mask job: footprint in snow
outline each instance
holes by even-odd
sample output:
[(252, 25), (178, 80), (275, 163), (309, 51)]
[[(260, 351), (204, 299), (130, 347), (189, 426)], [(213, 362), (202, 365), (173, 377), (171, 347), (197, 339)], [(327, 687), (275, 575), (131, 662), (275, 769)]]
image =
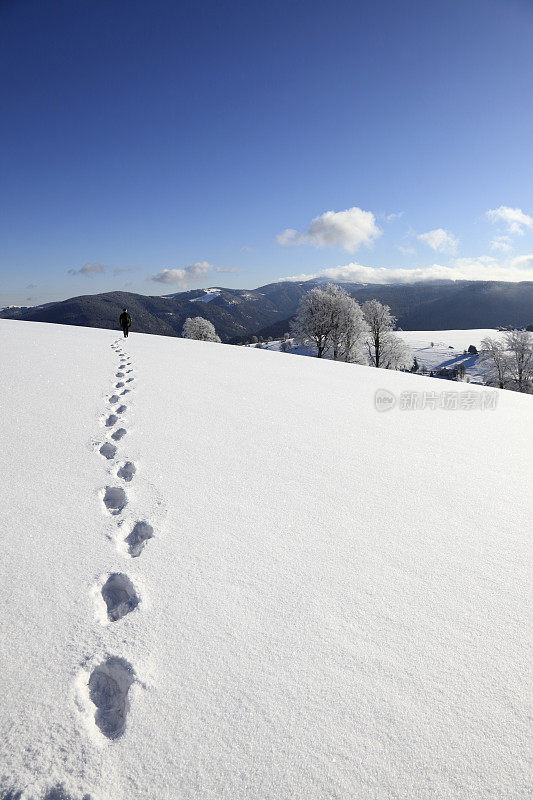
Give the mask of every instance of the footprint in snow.
[(109, 402), (111, 405), (115, 404), (119, 402), (119, 396), (115, 394), (109, 398)]
[(128, 383), (132, 382), (134, 379), (135, 378), (131, 377), (129, 378), (124, 382)]
[(115, 425), (118, 420), (118, 416), (116, 414), (112, 414), (107, 418), (105, 423), (106, 427), (111, 427)]
[(111, 436), (111, 438), (116, 441), (119, 441), (126, 435), (127, 431), (125, 428), (118, 428)]
[(130, 389), (125, 389), (119, 394), (122, 396), (130, 392)]
[(106, 486), (103, 501), (106, 508), (112, 515), (119, 515), (127, 504), (127, 499), (125, 491), (122, 487), (116, 487)]
[(126, 405), (122, 405), (118, 407), (117, 408), (116, 410), (117, 414), (122, 414), (126, 411), (127, 407)]
[(126, 369), (126, 374), (128, 374), (132, 372), (133, 371), (132, 369), (128, 369), (127, 371)]
[(124, 377), (124, 373), (120, 372), (117, 372), (116, 375), (117, 378), (121, 378)]
[(144, 521), (138, 521), (130, 533), (125, 540), (128, 546), (129, 553), (132, 558), (140, 556), (146, 541), (154, 537), (154, 532), (153, 527)]
[(126, 461), (119, 469), (117, 475), (125, 481), (130, 483), (136, 472), (136, 467), (134, 463), (130, 461)]
[(109, 460), (113, 459), (115, 455), (117, 450), (116, 446), (109, 442), (105, 442), (100, 448), (99, 452), (100, 452), (102, 456)]
[(95, 722), (102, 733), (109, 739), (119, 738), (124, 732), (126, 724), (126, 717), (129, 710), (128, 691), (135, 678), (132, 666), (122, 658), (111, 657), (93, 670), (88, 682), (90, 699), (96, 707)]
[(125, 616), (138, 606), (139, 602), (139, 598), (131, 581), (127, 575), (120, 573), (111, 573), (100, 591), (107, 608), (107, 614), (110, 621), (114, 622)]
[(124, 383), (119, 381), (115, 386), (116, 389), (122, 388), (124, 385)]

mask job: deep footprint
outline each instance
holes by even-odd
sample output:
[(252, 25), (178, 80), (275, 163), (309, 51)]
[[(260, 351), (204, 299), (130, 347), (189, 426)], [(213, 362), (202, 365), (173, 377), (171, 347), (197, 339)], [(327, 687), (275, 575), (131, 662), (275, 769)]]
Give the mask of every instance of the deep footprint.
[(127, 407), (126, 405), (120, 405), (116, 410), (117, 414), (122, 414), (126, 411)]
[(124, 373), (120, 372), (117, 372), (116, 375), (117, 378), (121, 378), (124, 377)]
[(130, 664), (123, 659), (115, 657), (111, 657), (94, 669), (89, 680), (89, 688), (90, 698), (96, 707), (95, 722), (102, 733), (109, 739), (119, 738), (124, 732), (126, 724), (126, 717), (129, 710), (128, 693), (130, 687), (134, 680), (134, 671)]
[(127, 575), (120, 573), (111, 573), (101, 591), (102, 597), (106, 604), (107, 608), (107, 615), (110, 621), (114, 622), (120, 619), (129, 613), (138, 606), (139, 600), (133, 584)]
[(136, 467), (134, 463), (128, 460), (118, 471), (118, 476), (127, 482), (131, 481), (136, 472)]
[(120, 514), (126, 505), (127, 501), (126, 493), (122, 487), (113, 487), (107, 486), (105, 490), (103, 501), (107, 509), (111, 514), (116, 515)]
[(111, 438), (116, 441), (120, 441), (126, 434), (127, 432), (125, 428), (119, 428), (112, 434)]
[(107, 418), (106, 423), (105, 422), (106, 427), (111, 427), (117, 423), (118, 417), (116, 414), (112, 414)]
[(107, 459), (110, 460), (114, 458), (117, 450), (116, 446), (109, 442), (105, 442), (100, 448), (99, 452)]
[(121, 395), (122, 396), (130, 392), (130, 390), (129, 389), (125, 389), (120, 393)]
[(118, 403), (120, 398), (119, 397), (118, 395), (114, 394), (109, 399), (109, 403), (113, 405), (114, 404)]
[(134, 379), (135, 378), (131, 377), (127, 379), (126, 382), (127, 383), (128, 383), (134, 380)]
[(130, 533), (125, 540), (128, 545), (129, 554), (132, 558), (140, 556), (146, 541), (154, 537), (153, 527), (144, 521), (138, 521)]
[(124, 386), (124, 382), (120, 382), (119, 380), (115, 386), (116, 389), (122, 388)]

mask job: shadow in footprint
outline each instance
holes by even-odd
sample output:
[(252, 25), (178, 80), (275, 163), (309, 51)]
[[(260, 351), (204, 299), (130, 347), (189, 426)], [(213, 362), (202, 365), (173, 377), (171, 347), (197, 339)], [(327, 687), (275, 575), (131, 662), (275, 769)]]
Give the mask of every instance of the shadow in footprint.
[(126, 405), (122, 405), (116, 409), (117, 414), (122, 414), (126, 411), (127, 407)]
[(124, 373), (120, 372), (117, 372), (115, 377), (120, 378), (124, 377)]
[(111, 427), (116, 424), (118, 420), (118, 416), (115, 414), (110, 414), (105, 423), (106, 427)]
[(139, 599), (132, 582), (127, 575), (120, 573), (111, 573), (102, 588), (101, 593), (107, 607), (107, 613), (109, 620), (113, 622), (118, 620), (125, 616), (138, 606)]
[(105, 442), (100, 448), (99, 452), (104, 457), (109, 460), (113, 459), (115, 455), (117, 450), (116, 446), (109, 442)]
[(123, 390), (120, 394), (122, 395), (120, 396), (122, 396), (130, 392), (130, 390), (128, 389)]
[(130, 534), (126, 537), (125, 541), (128, 546), (129, 553), (132, 558), (140, 556), (146, 541), (154, 537), (153, 527), (144, 521), (138, 521), (135, 525)]
[(130, 482), (134, 476), (136, 472), (136, 467), (134, 463), (128, 460), (118, 471), (118, 477), (122, 478), (125, 482)]
[(128, 383), (132, 382), (134, 379), (135, 378), (131, 377), (129, 378), (124, 382)]
[(116, 441), (120, 441), (126, 434), (127, 432), (125, 428), (118, 428), (111, 436), (111, 438)]
[(114, 394), (109, 398), (109, 402), (110, 404), (114, 404), (118, 403), (120, 398), (119, 397), (118, 395)]
[(134, 671), (130, 664), (123, 659), (116, 657), (111, 657), (93, 670), (89, 680), (89, 690), (90, 698), (96, 707), (95, 722), (102, 733), (109, 739), (115, 739), (121, 736), (124, 732), (126, 724), (126, 717), (129, 710), (128, 693), (130, 687), (134, 680)]
[(126, 369), (126, 374), (128, 374), (132, 372), (133, 371), (132, 369), (128, 369), (127, 371)]
[(103, 500), (104, 504), (109, 512), (114, 515), (119, 515), (127, 503), (127, 498), (124, 489), (120, 487), (113, 487), (107, 486), (105, 492)]
[(116, 389), (122, 388), (124, 386), (124, 382), (120, 382), (119, 380), (115, 386)]

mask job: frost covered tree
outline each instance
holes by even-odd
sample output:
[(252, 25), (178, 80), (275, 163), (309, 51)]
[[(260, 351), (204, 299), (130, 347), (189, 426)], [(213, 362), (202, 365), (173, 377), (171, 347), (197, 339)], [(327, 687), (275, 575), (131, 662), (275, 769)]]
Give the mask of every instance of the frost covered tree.
[(187, 318), (182, 329), (182, 336), (185, 338), (204, 341), (221, 343), (221, 341), (216, 332), (213, 324), (209, 321), (201, 317), (194, 318)]
[(292, 344), (290, 340), (291, 339), (284, 339), (280, 344), (280, 348), (279, 348), (281, 352), (289, 352), (292, 348)]
[(353, 363), (362, 360), (362, 348), (367, 328), (360, 306), (345, 290), (334, 284), (328, 284), (325, 289), (332, 303), (333, 323), (330, 335), (328, 348), (331, 352), (333, 359)]
[(489, 385), (497, 385), (500, 389), (504, 389), (509, 376), (509, 358), (503, 343), (499, 340), (489, 337), (485, 337), (481, 343), (481, 354), (478, 360), (478, 364), (484, 374), (484, 382)]
[(518, 331), (516, 330), (505, 334), (505, 345), (508, 355), (508, 365), (512, 387), (516, 391), (528, 393), (533, 392), (533, 333), (526, 331)]
[(407, 366), (411, 360), (410, 352), (401, 338), (394, 335), (393, 330), (396, 319), (390, 312), (390, 307), (382, 304), (376, 300), (371, 300), (364, 303), (362, 309), (368, 332), (366, 339), (366, 347), (370, 364), (378, 368), (399, 369)]
[(327, 353), (331, 353), (333, 359), (353, 362), (360, 359), (360, 354), (366, 327), (360, 307), (343, 289), (333, 284), (329, 284), (323, 288), (315, 288), (302, 297), (296, 317), (291, 326), (295, 340), (300, 343), (312, 342), (317, 347), (317, 357), (321, 358)]
[(317, 349), (317, 357), (322, 358), (330, 342), (331, 334), (334, 323), (333, 304), (331, 296), (323, 289), (317, 287), (306, 293), (301, 300), (295, 318), (291, 324), (291, 329), (296, 342), (303, 344), (312, 342)]

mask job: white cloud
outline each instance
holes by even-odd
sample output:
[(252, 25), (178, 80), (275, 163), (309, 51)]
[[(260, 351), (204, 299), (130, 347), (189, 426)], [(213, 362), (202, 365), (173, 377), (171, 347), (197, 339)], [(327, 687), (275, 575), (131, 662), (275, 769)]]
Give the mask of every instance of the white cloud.
[(105, 267), (98, 263), (86, 263), (78, 270), (71, 268), (67, 270), (67, 273), (71, 275), (86, 275), (101, 274), (105, 272)]
[(151, 280), (166, 284), (175, 284), (181, 287), (185, 287), (189, 284), (197, 281), (213, 271), (215, 267), (206, 261), (196, 262), (183, 268), (167, 268), (150, 277)]
[(217, 273), (230, 274), (240, 274), (246, 270), (241, 269), (237, 267), (218, 267), (214, 269)]
[(406, 212), (403, 211), (399, 212), (391, 213), (386, 216), (386, 220), (389, 222), (393, 221), (396, 219), (400, 219), (405, 213)]
[(490, 243), (490, 248), (493, 250), (498, 250), (504, 252), (512, 250), (511, 239), (509, 236), (503, 235), (499, 235), (494, 238)]
[(438, 228), (416, 236), (416, 237), (437, 252), (448, 253), (452, 253), (456, 252), (458, 241), (448, 232), (442, 228)]
[(436, 264), (427, 267), (407, 269), (401, 268), (382, 268), (369, 267), (354, 263), (325, 269), (313, 274), (302, 274), (279, 280), (302, 281), (313, 279), (323, 279), (344, 282), (385, 284), (394, 283), (411, 283), (419, 281), (440, 280), (475, 280), (518, 281), (533, 280), (533, 255), (519, 257), (506, 264), (501, 264), (492, 256), (482, 256), (475, 258), (461, 258), (455, 259), (452, 267)]
[(318, 248), (329, 246), (340, 246), (349, 252), (354, 252), (363, 244), (370, 246), (374, 240), (381, 235), (381, 231), (377, 225), (374, 214), (356, 207), (339, 212), (329, 211), (313, 219), (307, 230), (303, 232), (299, 232), (293, 229), (287, 229), (276, 237), (279, 244), (286, 246), (291, 246), (308, 244)]
[(533, 254), (528, 255), (524, 255), (513, 258), (511, 262), (511, 266), (516, 269), (525, 270), (533, 270)]
[(503, 224), (508, 233), (521, 235), (525, 233), (525, 228), (533, 228), (533, 218), (525, 213), (519, 208), (513, 208), (505, 206), (501, 206), (496, 209), (491, 209), (486, 212), (487, 218), (495, 224)]

